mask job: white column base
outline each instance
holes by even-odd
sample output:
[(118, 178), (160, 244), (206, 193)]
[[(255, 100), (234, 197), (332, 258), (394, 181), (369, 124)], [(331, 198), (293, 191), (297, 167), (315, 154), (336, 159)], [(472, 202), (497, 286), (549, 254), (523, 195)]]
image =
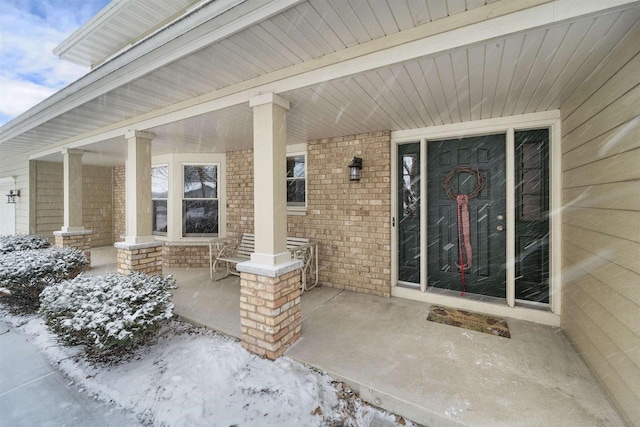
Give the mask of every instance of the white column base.
[(130, 244), (139, 244), (150, 243), (155, 242), (155, 237), (152, 235), (148, 236), (125, 236), (124, 241), (125, 243)]
[(300, 269), (302, 268), (303, 264), (302, 260), (295, 259), (276, 265), (270, 265), (258, 264), (251, 261), (236, 264), (236, 269), (241, 272), (246, 273), (269, 277), (278, 277), (289, 272)]
[(255, 264), (259, 264), (267, 266), (274, 266), (285, 263), (291, 261), (291, 256), (290, 252), (286, 251), (281, 253), (275, 254), (253, 253), (251, 255), (251, 263)]
[(63, 226), (60, 231), (53, 231), (54, 235), (60, 235), (58, 236), (69, 235), (74, 235), (79, 234), (77, 235), (86, 234), (91, 234), (93, 230), (88, 230), (81, 226)]

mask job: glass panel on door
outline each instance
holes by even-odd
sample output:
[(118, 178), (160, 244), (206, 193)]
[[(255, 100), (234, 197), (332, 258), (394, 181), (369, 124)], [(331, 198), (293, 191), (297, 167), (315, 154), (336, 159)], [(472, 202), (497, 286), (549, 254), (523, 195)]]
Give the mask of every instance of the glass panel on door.
[(398, 146), (398, 197), (398, 210), (397, 214), (398, 222), (398, 281), (407, 283), (420, 284), (420, 159), (420, 143), (411, 143)]
[(545, 304), (549, 302), (549, 129), (539, 129), (515, 131), (515, 153), (516, 227), (516, 284), (515, 295), (517, 300), (531, 301)]

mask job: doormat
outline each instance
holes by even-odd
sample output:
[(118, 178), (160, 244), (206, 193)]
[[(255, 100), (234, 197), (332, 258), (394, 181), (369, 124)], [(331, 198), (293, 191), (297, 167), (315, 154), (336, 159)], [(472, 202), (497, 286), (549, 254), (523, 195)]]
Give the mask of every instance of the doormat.
[(431, 308), (427, 318), (428, 321), (464, 328), (469, 330), (481, 332), (506, 338), (510, 338), (510, 334), (506, 319), (494, 316), (475, 313), (464, 310), (457, 309), (433, 305)]

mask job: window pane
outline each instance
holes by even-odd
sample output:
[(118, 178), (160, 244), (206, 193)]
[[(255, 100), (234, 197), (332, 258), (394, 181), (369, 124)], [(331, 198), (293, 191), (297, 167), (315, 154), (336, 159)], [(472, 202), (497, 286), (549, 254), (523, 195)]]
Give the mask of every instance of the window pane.
[(158, 233), (167, 233), (167, 200), (153, 200), (152, 203), (153, 213), (152, 222), (153, 232)]
[(218, 200), (183, 200), (183, 235), (194, 234), (218, 234)]
[(404, 154), (402, 157), (402, 213), (403, 217), (415, 217), (419, 205), (420, 197), (420, 178), (418, 156), (417, 154)]
[(304, 206), (305, 202), (305, 179), (296, 179), (294, 180), (287, 180), (287, 204), (295, 206)]
[(211, 165), (184, 165), (184, 198), (217, 198), (217, 166)]
[(287, 178), (300, 178), (305, 177), (305, 156), (293, 156), (291, 157), (287, 157)]
[(168, 198), (168, 166), (160, 166), (158, 167), (152, 167), (151, 171), (152, 179), (152, 198)]

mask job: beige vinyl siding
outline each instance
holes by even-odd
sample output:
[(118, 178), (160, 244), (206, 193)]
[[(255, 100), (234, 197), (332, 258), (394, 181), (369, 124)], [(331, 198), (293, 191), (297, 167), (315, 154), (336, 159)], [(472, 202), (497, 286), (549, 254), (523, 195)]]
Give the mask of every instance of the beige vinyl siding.
[(597, 376), (629, 425), (640, 426), (640, 24), (636, 25), (605, 61), (562, 106), (563, 229), (562, 233), (563, 291), (562, 326)]
[[(93, 231), (91, 246), (95, 247), (111, 245), (114, 243), (113, 236), (113, 213), (112, 192), (113, 168), (84, 165), (83, 170), (83, 226)], [(35, 216), (36, 232), (52, 240), (54, 231), (60, 230), (63, 224), (63, 167), (62, 163), (38, 161), (34, 162), (36, 187), (35, 196)]]
[[(16, 210), (15, 215), (16, 225), (16, 233), (21, 233), (26, 234), (30, 232), (29, 215), (29, 200), (30, 196), (29, 183), (29, 161), (26, 156), (15, 158), (0, 159), (0, 177), (15, 177), (15, 189), (20, 190), (20, 197), (16, 199)], [(6, 203), (6, 198), (4, 194), (1, 194), (0, 203)]]
[(35, 216), (36, 232), (46, 237), (53, 243), (54, 241), (53, 231), (60, 230), (63, 224), (63, 194), (62, 163), (57, 163), (39, 161), (35, 163), (36, 184), (35, 193)]

